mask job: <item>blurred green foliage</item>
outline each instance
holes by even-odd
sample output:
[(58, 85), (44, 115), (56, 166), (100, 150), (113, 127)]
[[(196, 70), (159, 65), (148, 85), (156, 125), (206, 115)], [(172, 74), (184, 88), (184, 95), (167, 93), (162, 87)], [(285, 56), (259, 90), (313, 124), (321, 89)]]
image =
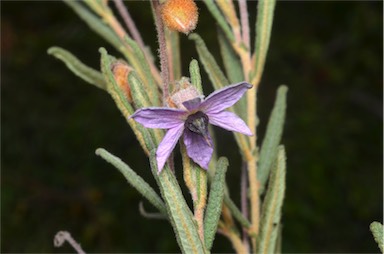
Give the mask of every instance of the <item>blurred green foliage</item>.
[[(55, 45), (68, 49), (90, 66), (98, 68), (100, 45), (117, 55), (108, 44), (91, 32), (74, 13), (61, 2), (2, 2), (1, 33), (2, 77), (2, 131), (1, 252), (71, 252), (69, 246), (54, 250), (53, 237), (58, 230), (68, 230), (87, 252), (177, 252), (178, 248), (170, 227), (166, 221), (151, 221), (139, 216), (138, 207), (141, 197), (126, 182), (120, 173), (94, 154), (95, 148), (104, 147), (119, 156), (154, 186), (148, 163), (133, 135), (108, 95), (78, 79), (61, 63), (45, 53), (49, 47)], [(382, 2), (281, 2), (277, 3), (270, 48), (265, 70), (258, 95), (259, 129), (259, 142), (262, 139), (277, 87), (283, 83), (289, 86), (287, 120), (283, 139), (287, 152), (287, 192), (283, 212), (283, 252), (377, 252), (378, 248), (369, 231), (369, 225), (373, 220), (382, 221), (382, 143), (383, 29)], [(230, 163), (227, 178), (233, 197), (238, 200), (240, 173), (234, 171), (239, 165), (238, 151), (227, 148), (235, 146), (231, 133), (216, 130), (220, 138), (218, 153), (229, 157)], [(127, 4), (146, 42), (156, 51), (156, 37), (148, 3), (129, 1)], [(199, 1), (200, 19), (197, 32), (202, 35), (215, 56), (220, 54), (212, 49), (218, 48), (213, 20)], [(181, 43), (184, 56), (183, 74), (187, 75), (188, 63), (192, 57), (197, 58), (193, 43), (183, 36)], [(219, 235), (214, 244), (213, 252), (232, 252), (230, 244)], [(251, 25), (255, 21), (256, 2), (249, 2)], [(203, 76), (206, 94), (211, 90), (207, 77)], [(154, 211), (150, 204), (145, 204), (147, 210)]]

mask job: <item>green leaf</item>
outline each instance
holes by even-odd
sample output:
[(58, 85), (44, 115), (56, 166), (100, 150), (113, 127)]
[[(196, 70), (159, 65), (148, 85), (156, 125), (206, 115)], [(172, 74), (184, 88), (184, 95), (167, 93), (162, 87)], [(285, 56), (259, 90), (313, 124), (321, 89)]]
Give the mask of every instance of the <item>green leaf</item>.
[(223, 61), (225, 70), (229, 80), (232, 83), (236, 83), (240, 82), (245, 80), (244, 79), (243, 72), (240, 60), (237, 54), (236, 54), (227, 38), (224, 36), (221, 30), (219, 30), (218, 33), (218, 38), (221, 54)]
[(212, 246), (215, 236), (221, 212), (223, 200), (224, 193), (225, 179), (225, 175), (228, 165), (228, 160), (222, 156), (218, 161), (217, 166), (216, 173), (211, 184), (211, 187), (208, 200), (206, 212), (204, 219), (204, 233), (205, 243), (208, 250), (210, 250)]
[(100, 18), (99, 18), (77, 1), (71, 0), (63, 0), (66, 4), (74, 10), (80, 18), (84, 20), (87, 25), (94, 31), (102, 37), (117, 49), (118, 49), (118, 51), (121, 46), (122, 45), (120, 40), (116, 34), (107, 26), (102, 22)]
[(286, 162), (286, 158), (285, 153), (284, 146), (279, 146), (277, 159), (273, 168), (271, 172), (270, 180), (262, 208), (260, 226), (260, 230), (257, 241), (257, 249), (256, 253), (274, 253), (276, 246), (276, 241), (278, 236), (281, 217), (281, 210), (282, 208), (285, 190)]
[(276, 101), (268, 122), (266, 133), (264, 138), (262, 144), (259, 157), (258, 174), (258, 178), (260, 182), (261, 191), (263, 191), (268, 178), (271, 167), (276, 157), (277, 153), (277, 148), (280, 143), (283, 131), (283, 127), (285, 119), (286, 105), (286, 96), (288, 88), (283, 85), (278, 88)]
[(244, 217), (244, 216), (237, 206), (235, 204), (230, 198), (229, 195), (225, 194), (224, 198), (224, 202), (227, 206), (230, 211), (237, 221), (245, 228), (249, 228), (251, 225), (251, 224), (248, 219)]
[[(257, 9), (256, 32), (254, 56), (254, 70), (251, 74), (252, 80), (256, 79), (257, 84), (261, 77), (264, 67), (269, 45), (272, 27), (274, 10), (275, 6), (275, 0), (259, 0), (258, 3)], [(254, 82), (251, 83), (254, 84)]]
[(215, 1), (211, 0), (204, 0), (204, 2), (214, 18), (215, 18), (218, 23), (218, 24), (223, 31), (224, 33), (231, 42), (234, 42), (235, 40), (234, 35), (230, 27), (226, 21), (225, 17), (224, 17), (217, 6), (216, 7)]
[(197, 34), (193, 33), (189, 35), (189, 39), (194, 40), (196, 45), (197, 52), (198, 52), (201, 63), (203, 64), (208, 75), (215, 89), (219, 89), (229, 84), (228, 80), (227, 79), (212, 55), (209, 51), (201, 37)]
[[(239, 59), (237, 55), (230, 44), (228, 40), (222, 33), (219, 29), (218, 36), (220, 48), (225, 70), (230, 82), (233, 83), (237, 83), (245, 80), (243, 74), (243, 70)], [(246, 96), (243, 96), (234, 106), (236, 112), (246, 123), (247, 119), (247, 105)]]
[(137, 75), (135, 71), (131, 71), (128, 75), (128, 81), (131, 91), (132, 98), (136, 108), (141, 108), (148, 107), (152, 106), (151, 102), (147, 93), (140, 79)]
[(156, 179), (160, 189), (162, 196), (165, 201), (168, 213), (181, 250), (184, 253), (207, 253), (200, 239), (195, 221), (191, 212), (183, 196), (179, 185), (174, 175), (167, 164), (166, 164), (161, 173), (158, 173), (156, 158), (156, 151), (153, 149), (150, 156), (150, 161), (152, 172)]
[(85, 65), (81, 61), (68, 51), (59, 47), (52, 47), (47, 50), (48, 54), (52, 55), (58, 59), (64, 62), (66, 65), (73, 73), (87, 82), (101, 89), (106, 90), (106, 84), (102, 74), (98, 71), (92, 68)]
[(147, 89), (146, 93), (150, 99), (152, 106), (159, 106), (160, 104), (159, 96), (160, 96), (158, 88), (155, 82), (148, 63), (143, 51), (141, 49), (136, 42), (127, 36), (124, 39), (129, 46), (132, 52), (128, 52), (128, 55), (124, 53), (129, 60), (132, 64), (134, 68), (140, 75), (141, 80), (144, 81), (145, 86)]
[(384, 252), (384, 236), (383, 232), (384, 228), (383, 224), (382, 224), (378, 222), (372, 222), (370, 225), (370, 229), (376, 242), (377, 242), (378, 246), (380, 249), (383, 254)]
[(154, 137), (153, 131), (145, 128), (141, 125), (136, 123), (134, 120), (129, 118), (134, 112), (134, 108), (132, 106), (127, 100), (123, 92), (118, 85), (115, 80), (111, 70), (111, 58), (113, 61), (113, 58), (107, 54), (107, 52), (104, 48), (100, 48), (99, 50), (101, 54), (101, 69), (105, 79), (107, 82), (107, 90), (110, 94), (121, 112), (126, 119), (128, 123), (131, 127), (137, 138), (147, 155), (149, 155), (149, 151), (156, 147), (159, 141), (158, 139), (152, 139), (153, 135)]
[(133, 187), (144, 197), (155, 207), (165, 216), (167, 212), (165, 205), (162, 200), (150, 185), (143, 179), (138, 175), (126, 164), (119, 158), (110, 153), (101, 147), (96, 150), (96, 154), (117, 168), (124, 176), (130, 185)]
[(191, 82), (201, 94), (203, 94), (202, 83), (201, 79), (200, 70), (198, 63), (198, 61), (194, 59), (192, 59), (189, 66), (189, 70), (190, 74)]

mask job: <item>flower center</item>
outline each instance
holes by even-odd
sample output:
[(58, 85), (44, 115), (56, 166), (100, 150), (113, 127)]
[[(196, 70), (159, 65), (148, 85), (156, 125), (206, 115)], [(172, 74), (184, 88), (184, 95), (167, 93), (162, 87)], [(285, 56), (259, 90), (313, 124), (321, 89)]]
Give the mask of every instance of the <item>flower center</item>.
[(189, 116), (185, 122), (185, 127), (189, 129), (189, 130), (193, 132), (201, 135), (205, 137), (208, 135), (208, 120), (209, 120), (207, 115), (200, 111), (197, 112)]

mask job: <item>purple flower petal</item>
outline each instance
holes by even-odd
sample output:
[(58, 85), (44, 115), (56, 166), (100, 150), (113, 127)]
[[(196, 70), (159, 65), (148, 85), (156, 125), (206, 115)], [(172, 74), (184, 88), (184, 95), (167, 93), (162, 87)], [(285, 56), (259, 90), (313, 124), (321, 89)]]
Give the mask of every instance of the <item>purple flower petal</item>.
[(253, 86), (248, 83), (243, 82), (227, 86), (226, 87), (216, 91), (211, 94), (202, 102), (201, 107), (206, 113), (215, 112), (219, 112), (235, 104), (242, 96), (246, 91)]
[(196, 97), (198, 98), (195, 98), (191, 100), (186, 101), (182, 103), (184, 106), (188, 111), (192, 111), (196, 109), (200, 106), (201, 102), (201, 98), (200, 97)]
[(180, 125), (174, 128), (168, 130), (166, 134), (161, 142), (158, 147), (156, 152), (156, 156), (158, 168), (158, 170), (159, 174), (162, 170), (169, 156), (176, 145), (183, 132), (184, 128), (184, 124), (182, 122)]
[(184, 123), (186, 117), (188, 112), (178, 109), (168, 108), (152, 107), (144, 108), (136, 111), (130, 118), (132, 118), (147, 128), (154, 128), (169, 129), (174, 128)]
[(209, 118), (209, 123), (213, 125), (218, 126), (224, 129), (231, 131), (235, 131), (246, 135), (251, 136), (253, 135), (251, 131), (244, 121), (235, 114), (231, 112), (227, 111), (221, 111), (223, 112), (215, 113), (206, 113)]
[[(213, 153), (213, 147), (207, 143), (203, 136), (185, 129), (184, 134), (184, 144), (185, 144), (188, 156), (196, 163), (202, 167), (202, 168), (207, 169)], [(210, 136), (208, 136), (208, 142), (212, 145), (212, 141)]]

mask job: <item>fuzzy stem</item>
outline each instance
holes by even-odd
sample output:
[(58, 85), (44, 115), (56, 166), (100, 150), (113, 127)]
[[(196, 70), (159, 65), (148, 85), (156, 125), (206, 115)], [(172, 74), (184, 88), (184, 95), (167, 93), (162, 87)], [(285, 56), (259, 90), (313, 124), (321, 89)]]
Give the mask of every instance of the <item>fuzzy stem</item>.
[(250, 33), (248, 17), (247, 2), (247, 0), (239, 0), (240, 19), (241, 24), (242, 36), (242, 37), (244, 44), (249, 51), (250, 49)]
[(249, 252), (243, 244), (238, 234), (230, 228), (225, 224), (223, 222), (219, 222), (219, 229), (218, 231), (225, 236), (230, 240), (235, 251), (239, 254), (245, 254), (249, 253)]
[(206, 200), (207, 194), (207, 172), (201, 168), (197, 167), (193, 170), (195, 170), (196, 178), (197, 191), (198, 199), (196, 204), (194, 204), (194, 215), (197, 222), (199, 235), (200, 235), (200, 239), (204, 242), (204, 214), (207, 198)]
[(237, 17), (235, 7), (232, 0), (216, 0), (216, 3), (219, 7), (223, 13), (231, 27), (235, 36), (235, 41), (240, 43), (241, 39), (241, 33), (240, 28), (239, 21)]
[(144, 43), (140, 34), (138, 30), (125, 5), (124, 5), (122, 0), (113, 0), (116, 6), (119, 13), (123, 19), (124, 22), (132, 36), (133, 39), (137, 42), (144, 52)]
[(257, 178), (257, 160), (256, 155), (252, 160), (248, 161), (248, 170), (249, 180), (250, 192), (251, 214), (251, 226), (249, 230), (251, 237), (253, 250), (256, 250), (256, 238), (258, 234), (259, 229), (260, 215), (260, 211), (259, 188), (259, 182)]
[[(248, 191), (247, 180), (247, 173), (246, 164), (244, 161), (242, 165), (241, 178), (241, 211), (245, 218), (248, 218), (248, 204), (247, 195)], [(249, 253), (249, 241), (247, 233), (248, 232), (247, 229), (243, 228), (243, 244), (248, 251)]]
[(164, 30), (164, 26), (163, 22), (161, 18), (161, 6), (159, 0), (152, 0), (151, 2), (153, 10), (154, 10), (156, 27), (159, 45), (160, 64), (161, 68), (162, 87), (163, 91), (163, 105), (167, 107), (167, 100), (169, 96), (169, 80), (170, 82), (169, 73), (169, 67), (167, 53), (167, 49)]

